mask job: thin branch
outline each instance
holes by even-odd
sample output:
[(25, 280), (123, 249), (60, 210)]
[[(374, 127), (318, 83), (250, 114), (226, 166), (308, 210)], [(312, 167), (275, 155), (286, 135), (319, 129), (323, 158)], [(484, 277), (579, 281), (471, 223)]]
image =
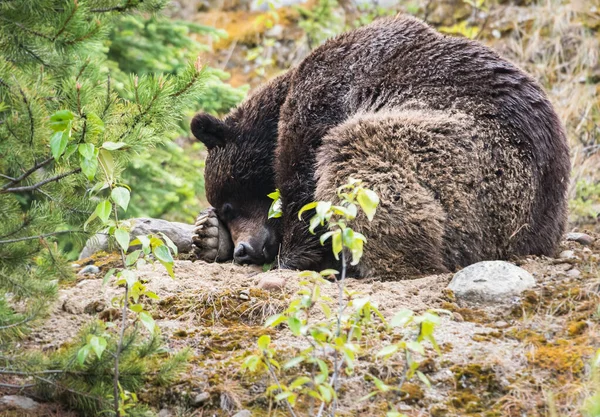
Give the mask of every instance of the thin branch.
[(171, 93), (171, 97), (178, 97), (186, 92), (194, 85), (198, 78), (199, 74), (198, 70), (189, 82), (180, 90), (172, 94)]
[(29, 384), (17, 385), (4, 383), (0, 383), (0, 387), (7, 388), (17, 389), (21, 389), (30, 388), (35, 386), (35, 384)]
[(84, 233), (86, 232), (78, 231), (74, 231), (68, 230), (70, 231), (59, 231), (40, 235), (23, 237), (22, 238), (18, 238), (6, 240), (0, 240), (0, 245), (3, 244), (8, 244), (13, 243), (30, 240), (42, 239), (48, 237), (54, 236), (71, 233)]
[(29, 317), (26, 317), (26, 318), (19, 322), (14, 323), (4, 326), (0, 326), (0, 330), (4, 330), (20, 326), (34, 319), (33, 315)]
[(1, 17), (0, 18), (0, 19), (6, 22), (11, 23), (18, 27), (26, 32), (27, 32), (36, 36), (41, 37), (48, 40), (52, 40), (50, 36), (47, 35), (40, 32), (38, 32), (27, 27), (20, 23), (11, 21), (8, 19)]
[(96, 21), (96, 25), (95, 28), (90, 31), (82, 36), (78, 38), (69, 40), (64, 42), (67, 45), (72, 45), (87, 39), (100, 31), (101, 25), (99, 21)]
[(123, 5), (104, 8), (90, 9), (91, 12), (98, 13), (104, 13), (116, 11), (117, 12), (122, 12), (134, 7), (135, 7), (135, 3), (134, 5), (131, 0), (129, 0)]
[(31, 109), (31, 106), (23, 90), (19, 84), (17, 79), (13, 76), (23, 100), (26, 105), (28, 112), (28, 113), (30, 120), (30, 145), (33, 145), (33, 142), (35, 130), (34, 124), (33, 113)]
[(5, 190), (14, 185), (20, 182), (36, 171), (50, 163), (53, 159), (53, 157), (50, 157), (45, 160), (39, 163), (37, 163), (30, 169), (9, 183), (5, 184), (0, 190), (1, 191)]
[(8, 176), (9, 175), (0, 174), (0, 177), (7, 179), (13, 182), (16, 181), (15, 178)]
[(78, 168), (71, 171), (49, 178), (38, 183), (30, 186), (17, 187), (13, 188), (4, 189), (0, 191), (0, 194), (7, 193), (14, 193), (32, 191), (37, 189), (44, 185), (48, 184), (48, 183), (57, 181), (68, 176), (81, 172), (81, 168)]
[(51, 40), (54, 42), (61, 34), (65, 31), (68, 24), (73, 17), (76, 12), (78, 8), (78, 4), (77, 0), (74, 0), (74, 5), (73, 9), (71, 13), (65, 21), (63, 25), (60, 29)]

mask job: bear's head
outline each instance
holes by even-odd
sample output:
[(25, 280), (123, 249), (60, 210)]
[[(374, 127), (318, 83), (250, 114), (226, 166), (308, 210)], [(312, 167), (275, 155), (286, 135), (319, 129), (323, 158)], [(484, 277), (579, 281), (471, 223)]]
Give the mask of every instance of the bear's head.
[(191, 132), (209, 149), (205, 164), (205, 188), (208, 201), (215, 209), (218, 217), (229, 229), (234, 245), (234, 261), (241, 263), (263, 264), (272, 262), (276, 257), (279, 247), (280, 237), (276, 227), (276, 220), (267, 218), (271, 200), (267, 195), (275, 189), (273, 165), (273, 156), (277, 138), (276, 129), (252, 121), (252, 116), (247, 109), (238, 108), (223, 120), (204, 113), (197, 114), (191, 121)]

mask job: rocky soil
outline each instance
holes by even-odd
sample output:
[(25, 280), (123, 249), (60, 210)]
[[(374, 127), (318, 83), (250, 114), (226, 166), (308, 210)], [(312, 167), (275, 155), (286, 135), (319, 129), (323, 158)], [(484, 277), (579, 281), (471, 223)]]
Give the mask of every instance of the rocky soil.
[[(348, 290), (358, 291), (377, 303), (381, 312), (388, 318), (401, 309), (410, 308), (419, 314), (431, 308), (448, 310), (434, 335), (443, 352), (440, 356), (430, 348), (422, 359), (421, 369), (433, 384), (430, 389), (417, 379), (404, 383), (402, 396), (392, 400), (398, 409), (410, 416), (546, 416), (554, 406), (561, 416), (578, 416), (585, 397), (591, 392), (590, 357), (600, 344), (600, 276), (598, 271), (600, 241), (594, 240), (564, 241), (559, 258), (526, 258), (512, 262), (531, 274), (533, 287), (515, 295), (490, 301), (447, 289), (454, 274), (429, 276), (411, 280), (389, 281), (348, 279)], [(141, 400), (150, 404), (164, 417), (179, 415), (231, 416), (246, 409), (255, 416), (288, 415), (265, 394), (266, 387), (272, 383), (266, 373), (254, 374), (240, 369), (244, 358), (255, 351), (257, 337), (268, 333), (283, 359), (290, 358), (307, 344), (304, 340), (294, 337), (285, 325), (271, 330), (263, 326), (265, 318), (283, 310), (298, 287), (298, 272), (276, 271), (265, 273), (254, 267), (177, 260), (175, 267), (176, 279), (171, 279), (160, 265), (146, 265), (139, 271), (161, 299), (149, 307), (171, 349), (190, 348), (193, 355), (187, 372), (176, 385), (164, 389), (153, 387), (139, 393)], [(104, 272), (119, 261), (114, 255), (101, 254), (80, 261), (78, 269), (91, 272), (78, 275), (77, 281), (63, 287), (53, 311), (46, 323), (23, 343), (23, 349), (58, 350), (75, 337), (82, 326), (94, 319), (112, 320), (110, 301), (120, 290), (111, 285), (102, 286)], [(365, 375), (374, 375), (390, 384), (397, 383), (402, 371), (403, 361), (398, 356), (384, 361), (374, 354), (390, 340), (383, 332), (381, 338), (374, 338), (352, 375), (343, 378), (340, 415), (382, 416), (388, 405), (385, 398), (377, 398), (361, 402), (356, 400), (372, 391), (374, 385)], [(7, 411), (15, 406), (0, 401), (0, 415), (61, 415), (40, 406), (32, 410)], [(335, 300), (338, 287), (330, 283), (322, 290)], [(283, 289), (264, 290), (271, 284), (285, 282)]]

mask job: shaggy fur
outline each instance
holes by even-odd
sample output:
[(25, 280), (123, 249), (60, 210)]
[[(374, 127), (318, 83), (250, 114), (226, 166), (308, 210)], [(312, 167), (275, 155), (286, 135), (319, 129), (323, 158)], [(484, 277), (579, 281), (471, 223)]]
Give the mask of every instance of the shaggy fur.
[[(297, 211), (310, 200), (334, 200), (336, 188), (351, 176), (360, 179), (380, 196), (381, 204), (373, 223), (359, 216), (353, 226), (368, 237), (367, 250), (357, 274), (398, 277), (452, 269), (487, 259), (504, 259), (517, 255), (552, 255), (564, 230), (566, 215), (566, 195), (570, 165), (564, 130), (545, 94), (532, 78), (481, 44), (463, 39), (443, 36), (412, 17), (384, 19), (331, 40), (311, 53), (301, 64), (248, 99), (221, 123), (197, 116), (195, 135), (210, 146), (205, 170), (208, 199), (217, 209), (227, 202), (239, 207), (269, 207), (264, 195), (277, 187), (281, 190), (284, 216), (278, 223), (267, 223), (281, 245), (280, 262), (285, 268), (318, 269), (331, 264), (329, 253), (307, 229), (307, 222), (297, 220)], [(245, 218), (245, 224), (265, 224), (265, 216), (254, 214)], [(221, 129), (225, 131), (216, 142), (212, 135)]]

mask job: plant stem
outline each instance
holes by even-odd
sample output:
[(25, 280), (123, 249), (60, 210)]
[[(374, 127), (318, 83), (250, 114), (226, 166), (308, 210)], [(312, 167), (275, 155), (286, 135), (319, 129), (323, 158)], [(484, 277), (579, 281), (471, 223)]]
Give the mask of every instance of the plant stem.
[[(264, 350), (262, 353), (264, 360), (265, 363), (271, 376), (281, 391), (281, 384), (280, 384), (276, 375), (269, 361), (269, 357)], [(297, 417), (289, 402), (285, 400), (288, 410), (293, 417)]]

